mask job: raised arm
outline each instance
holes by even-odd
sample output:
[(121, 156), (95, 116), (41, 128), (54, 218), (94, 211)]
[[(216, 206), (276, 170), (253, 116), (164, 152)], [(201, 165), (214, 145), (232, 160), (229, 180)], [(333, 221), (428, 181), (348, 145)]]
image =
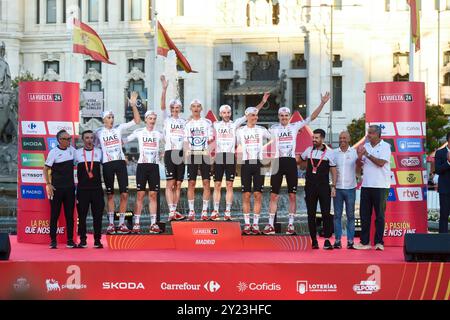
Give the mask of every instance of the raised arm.
[(266, 92), (266, 94), (265, 92), (261, 101), (256, 107), (258, 110), (259, 111), (264, 105), (265, 104), (266, 104), (269, 97), (270, 97), (270, 93), (268, 92)]
[(315, 120), (322, 110), (325, 104), (329, 101), (330, 97), (330, 93), (328, 92), (326, 92), (325, 95), (321, 95), (321, 102), (318, 107), (314, 110), (310, 117), (312, 122), (314, 120)]
[(133, 119), (136, 124), (139, 124), (141, 120), (139, 112), (137, 108), (137, 103), (138, 93), (135, 91), (134, 91), (130, 93), (129, 104), (131, 105), (133, 112)]

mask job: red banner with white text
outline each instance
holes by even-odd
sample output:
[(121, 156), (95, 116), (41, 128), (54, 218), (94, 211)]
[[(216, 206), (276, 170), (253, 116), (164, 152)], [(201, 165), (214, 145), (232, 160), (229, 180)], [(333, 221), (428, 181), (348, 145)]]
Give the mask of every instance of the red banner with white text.
[(376, 124), (382, 127), (382, 139), (391, 145), (391, 185), (387, 201), (385, 216), (385, 224), (384, 239), (386, 245), (397, 246), (403, 246), (403, 238), (406, 233), (427, 233), (427, 210), (426, 193), (427, 177), (425, 153), (426, 122), (425, 109), (425, 90), (424, 83), (418, 82), (381, 82), (377, 83), (367, 83), (366, 88), (366, 126)]
[[(17, 233), (19, 242), (42, 243), (49, 243), (50, 221), (50, 204), (46, 193), (43, 172), (44, 163), (49, 151), (57, 146), (56, 133), (62, 129), (66, 130), (72, 137), (78, 135), (79, 117), (79, 84), (66, 82), (20, 82), (19, 87), (19, 112), (18, 116), (19, 126), (18, 167), (18, 190)], [(59, 221), (57, 232), (59, 242), (66, 242), (64, 214), (62, 210)]]

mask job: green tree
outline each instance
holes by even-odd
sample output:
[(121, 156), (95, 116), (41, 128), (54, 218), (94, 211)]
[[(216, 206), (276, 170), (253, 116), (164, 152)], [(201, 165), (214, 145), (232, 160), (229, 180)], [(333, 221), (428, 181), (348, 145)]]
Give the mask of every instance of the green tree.
[(365, 114), (363, 114), (360, 118), (356, 119), (353, 119), (351, 123), (347, 126), (347, 131), (349, 132), (351, 139), (351, 143), (354, 144), (358, 142), (359, 140), (365, 136)]
[(450, 130), (448, 118), (444, 113), (442, 106), (431, 104), (427, 99), (426, 112), (426, 119), (427, 123), (426, 132), (426, 149), (427, 153), (431, 153), (439, 147), (445, 142), (445, 137), (448, 131)]
[(42, 80), (44, 79), (35, 77), (33, 74), (28, 71), (25, 71), (27, 72), (21, 74), (12, 80), (11, 87), (14, 89), (18, 88), (19, 84), (19, 82), (28, 81), (44, 81)]

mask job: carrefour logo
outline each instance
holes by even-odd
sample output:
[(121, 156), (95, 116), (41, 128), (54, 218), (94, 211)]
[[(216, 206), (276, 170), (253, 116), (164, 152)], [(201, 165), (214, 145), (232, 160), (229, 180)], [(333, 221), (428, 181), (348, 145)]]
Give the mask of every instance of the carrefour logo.
[(44, 121), (21, 121), (21, 124), (22, 134), (27, 135), (46, 135), (47, 131), (46, 133), (45, 125)]
[(372, 125), (378, 125), (380, 128), (382, 132), (382, 136), (395, 136), (395, 132), (394, 123), (392, 122), (370, 122), (372, 123), (368, 123), (367, 126)]
[(45, 195), (44, 190), (42, 186), (27, 186), (23, 185), (22, 187), (21, 185), (21, 195), (22, 199), (44, 199), (45, 197)]

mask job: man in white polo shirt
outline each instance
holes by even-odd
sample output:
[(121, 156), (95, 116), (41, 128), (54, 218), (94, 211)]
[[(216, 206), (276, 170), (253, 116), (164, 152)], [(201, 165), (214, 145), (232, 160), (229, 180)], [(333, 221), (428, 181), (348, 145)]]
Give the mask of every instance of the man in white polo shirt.
[(370, 140), (358, 149), (358, 157), (363, 166), (363, 181), (361, 191), (360, 205), (361, 231), (360, 244), (353, 245), (355, 249), (366, 250), (371, 249), (370, 240), (370, 230), (372, 211), (375, 210), (375, 237), (374, 241), (376, 250), (384, 250), (383, 233), (384, 235), (385, 214), (386, 202), (390, 186), (391, 176), (390, 160), (391, 154), (391, 149), (390, 145), (381, 139), (381, 127), (376, 125), (369, 126), (367, 138)]
[(341, 243), (342, 227), (341, 221), (342, 217), (344, 203), (345, 203), (347, 222), (347, 249), (353, 249), (353, 243), (355, 228), (355, 218), (354, 213), (355, 209), (356, 179), (356, 164), (358, 157), (356, 150), (349, 145), (350, 141), (350, 134), (346, 131), (342, 131), (339, 136), (339, 148), (334, 150), (334, 161), (336, 164), (337, 175), (336, 190), (336, 197), (333, 198), (334, 208), (334, 224), (335, 242), (333, 247), (336, 249), (341, 249), (342, 247)]

